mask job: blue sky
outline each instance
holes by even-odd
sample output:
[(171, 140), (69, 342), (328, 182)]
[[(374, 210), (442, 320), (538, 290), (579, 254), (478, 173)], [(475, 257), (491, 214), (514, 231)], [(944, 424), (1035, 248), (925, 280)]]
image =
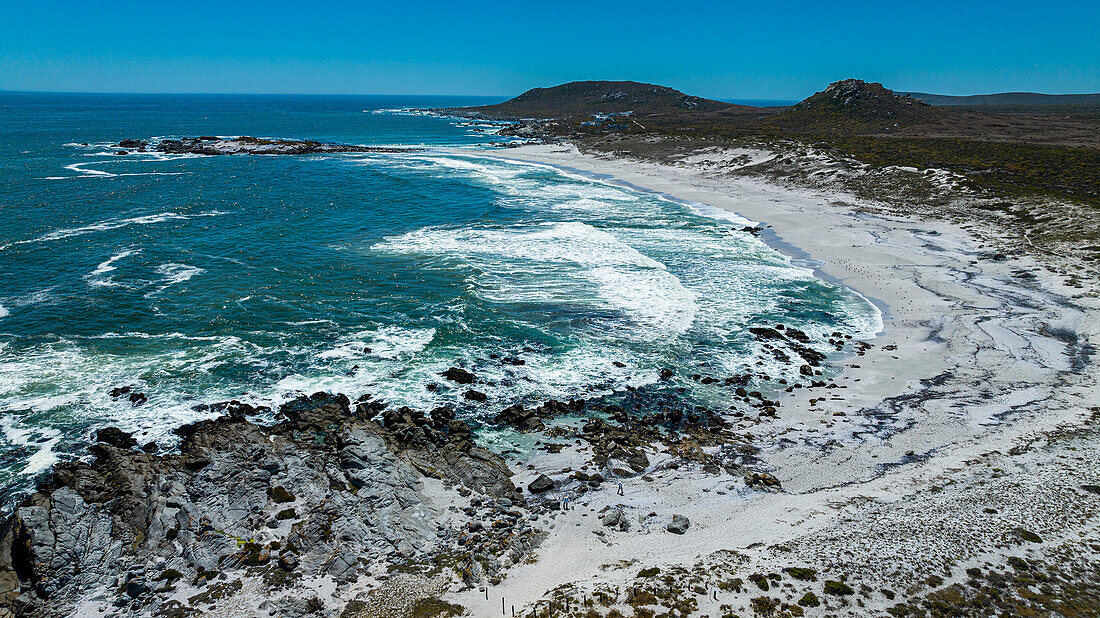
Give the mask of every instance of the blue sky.
[(1100, 1), (1001, 1), (753, 2), (427, 2), (405, 1), (220, 2), (167, 0), (79, 2), (0, 0), (0, 89), (123, 92), (217, 92), (513, 95), (529, 88), (582, 79), (626, 79), (659, 83), (711, 98), (801, 98), (840, 78), (854, 77), (881, 82), (893, 89), (959, 94), (1005, 91), (1100, 92)]

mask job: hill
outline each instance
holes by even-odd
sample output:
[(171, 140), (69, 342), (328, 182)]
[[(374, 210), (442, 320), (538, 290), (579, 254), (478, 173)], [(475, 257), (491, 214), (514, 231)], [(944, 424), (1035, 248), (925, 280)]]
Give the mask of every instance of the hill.
[(1071, 105), (1100, 105), (1100, 93), (1092, 94), (1061, 94), (1057, 95), (1025, 92), (1014, 92), (977, 95), (957, 96), (913, 92), (899, 94), (920, 100), (934, 106), (986, 106), (999, 107), (1022, 106)]
[(498, 118), (555, 118), (560, 119), (586, 117), (596, 114), (622, 114), (628, 112), (639, 115), (689, 115), (724, 110), (753, 108), (689, 95), (669, 87), (630, 81), (578, 81), (551, 87), (531, 89), (504, 103), (485, 106), (461, 108), (452, 111)]
[(629, 81), (586, 81), (534, 89), (498, 105), (434, 110), (460, 116), (507, 120), (525, 119), (501, 130), (499, 134), (539, 140), (570, 140), (615, 150), (631, 148), (640, 153), (653, 150), (659, 142), (694, 145), (704, 140), (714, 143), (750, 141), (794, 140), (829, 149), (872, 165), (946, 169), (965, 176), (974, 185), (1004, 195), (1043, 193), (1090, 204), (1100, 203), (1095, 171), (1100, 148), (1099, 115), (1089, 105), (1067, 106), (933, 106), (917, 97), (896, 93), (877, 83), (849, 79), (837, 81), (790, 108), (764, 108), (744, 106), (690, 96), (672, 88)]
[(818, 117), (825, 119), (841, 117), (851, 119), (867, 121), (917, 122), (935, 119), (939, 114), (927, 103), (918, 99), (897, 94), (885, 88), (879, 83), (870, 83), (856, 79), (848, 79), (832, 83), (823, 90), (805, 99), (793, 107), (784, 116), (791, 118), (807, 118)]

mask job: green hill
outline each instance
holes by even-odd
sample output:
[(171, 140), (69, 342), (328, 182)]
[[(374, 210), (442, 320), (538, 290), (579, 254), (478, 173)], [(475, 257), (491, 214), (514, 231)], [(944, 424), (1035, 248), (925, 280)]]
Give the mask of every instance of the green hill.
[(466, 114), (476, 113), (487, 117), (504, 118), (570, 118), (587, 117), (593, 114), (622, 114), (628, 112), (639, 115), (687, 115), (739, 108), (750, 108), (689, 95), (669, 87), (628, 81), (577, 81), (547, 88), (535, 88), (501, 104), (463, 108), (453, 110)]

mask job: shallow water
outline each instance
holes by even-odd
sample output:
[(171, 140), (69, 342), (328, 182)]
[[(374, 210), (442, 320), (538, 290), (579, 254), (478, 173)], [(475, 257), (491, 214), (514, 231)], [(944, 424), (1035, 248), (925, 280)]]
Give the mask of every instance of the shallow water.
[[(94, 429), (111, 423), (167, 444), (174, 426), (206, 416), (195, 405), (233, 398), (271, 405), (301, 393), (329, 390), (425, 409), (450, 403), (475, 422), (516, 401), (596, 396), (656, 382), (659, 368), (723, 376), (749, 371), (793, 378), (798, 371), (762, 354), (746, 327), (781, 322), (818, 335), (838, 330), (866, 338), (882, 327), (878, 310), (852, 291), (818, 279), (741, 228), (751, 223), (733, 215), (545, 167), (498, 160), (480, 151), (498, 138), (489, 126), (393, 111), (405, 107), (483, 103), (442, 98), (41, 95), (0, 93), (0, 187), (0, 485), (9, 497), (59, 458), (80, 454)], [(302, 138), (353, 143), (420, 145), (428, 150), (398, 154), (348, 154), (302, 157), (115, 155), (110, 147), (117, 140), (202, 134)], [(490, 401), (471, 408), (458, 388), (425, 389), (455, 363), (476, 371)], [(673, 385), (701, 404), (723, 405), (730, 392), (678, 378)], [(139, 407), (107, 395), (116, 386), (132, 386), (150, 399)], [(490, 354), (521, 358), (522, 366), (492, 360)], [(462, 145), (466, 152), (433, 150)]]

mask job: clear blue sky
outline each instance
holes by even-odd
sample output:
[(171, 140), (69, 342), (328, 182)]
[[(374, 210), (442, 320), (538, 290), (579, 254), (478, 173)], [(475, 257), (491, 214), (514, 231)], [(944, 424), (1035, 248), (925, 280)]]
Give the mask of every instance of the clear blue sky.
[(872, 2), (787, 1), (563, 2), (418, 2), (410, 0), (285, 2), (141, 0), (96, 1), (0, 0), (0, 89), (123, 92), (216, 92), (512, 95), (532, 87), (582, 79), (626, 79), (659, 83), (711, 98), (801, 98), (838, 79), (856, 76), (895, 89), (960, 95), (1001, 91), (1100, 92), (1100, 0)]

